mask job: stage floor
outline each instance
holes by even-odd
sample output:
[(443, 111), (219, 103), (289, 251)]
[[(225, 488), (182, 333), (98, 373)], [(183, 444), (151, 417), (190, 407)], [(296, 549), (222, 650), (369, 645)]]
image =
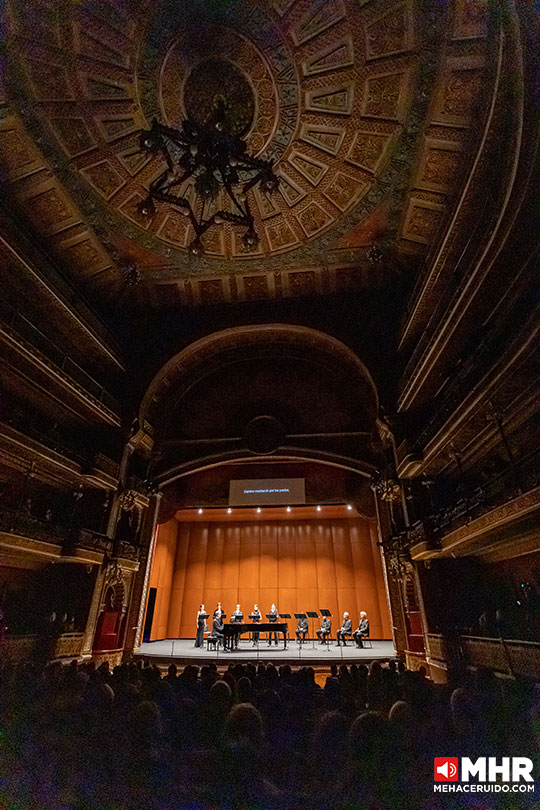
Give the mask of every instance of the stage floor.
[(142, 644), (135, 657), (162, 663), (174, 661), (175, 664), (202, 663), (214, 660), (222, 665), (231, 662), (270, 661), (278, 665), (286, 663), (297, 666), (301, 665), (326, 666), (332, 663), (368, 663), (373, 660), (387, 660), (394, 659), (393, 642), (388, 640), (373, 640), (371, 648), (357, 649), (349, 640), (346, 647), (336, 645), (335, 641), (326, 646), (310, 640), (301, 645), (290, 639), (285, 650), (281, 641), (278, 646), (269, 647), (265, 641), (254, 647), (249, 640), (241, 640), (239, 648), (231, 652), (220, 649), (207, 651), (206, 642), (203, 648), (194, 648), (194, 639), (167, 639)]

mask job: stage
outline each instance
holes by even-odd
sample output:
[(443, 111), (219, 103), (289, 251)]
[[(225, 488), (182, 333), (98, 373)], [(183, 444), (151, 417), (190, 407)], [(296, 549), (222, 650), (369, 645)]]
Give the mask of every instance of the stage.
[(285, 650), (281, 640), (277, 646), (269, 647), (264, 639), (258, 646), (253, 646), (249, 640), (242, 640), (238, 649), (233, 651), (207, 650), (206, 639), (203, 648), (194, 648), (194, 639), (167, 639), (158, 641), (143, 643), (135, 657), (161, 664), (175, 663), (181, 665), (192, 663), (200, 665), (206, 662), (213, 661), (223, 664), (256, 661), (270, 661), (279, 666), (280, 664), (322, 666), (327, 666), (333, 663), (339, 664), (368, 663), (375, 659), (384, 661), (394, 659), (393, 641), (387, 640), (372, 640), (372, 648), (357, 649), (349, 639), (346, 647), (336, 645), (334, 640), (328, 646), (310, 640), (301, 645), (294, 640), (289, 640)]

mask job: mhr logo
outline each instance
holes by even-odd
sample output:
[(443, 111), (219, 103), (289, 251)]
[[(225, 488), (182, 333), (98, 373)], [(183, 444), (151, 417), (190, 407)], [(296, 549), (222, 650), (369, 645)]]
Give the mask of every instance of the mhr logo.
[(533, 764), (531, 759), (524, 757), (503, 757), (499, 760), (494, 757), (480, 757), (473, 761), (467, 757), (461, 757), (461, 770), (459, 766), (459, 757), (436, 757), (434, 761), (434, 781), (439, 782), (469, 782), (470, 777), (476, 777), (477, 782), (534, 782), (532, 774)]
[(458, 772), (459, 762), (458, 758), (449, 758), (437, 757), (434, 761), (434, 777), (435, 781), (441, 781), (445, 782), (458, 781)]

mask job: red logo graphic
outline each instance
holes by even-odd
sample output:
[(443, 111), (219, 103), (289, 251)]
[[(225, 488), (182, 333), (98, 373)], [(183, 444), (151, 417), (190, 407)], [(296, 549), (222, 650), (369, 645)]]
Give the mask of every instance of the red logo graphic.
[(434, 760), (434, 780), (440, 782), (451, 782), (458, 781), (458, 768), (459, 762), (458, 758), (454, 758), (436, 757)]

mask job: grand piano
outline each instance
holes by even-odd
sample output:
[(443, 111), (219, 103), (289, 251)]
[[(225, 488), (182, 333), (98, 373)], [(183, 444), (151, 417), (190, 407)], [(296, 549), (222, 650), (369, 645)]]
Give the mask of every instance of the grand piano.
[(234, 645), (234, 640), (244, 634), (249, 632), (264, 633), (283, 633), (284, 649), (287, 647), (288, 622), (266, 622), (256, 623), (232, 622), (230, 623), (224, 623), (224, 649), (232, 649)]

